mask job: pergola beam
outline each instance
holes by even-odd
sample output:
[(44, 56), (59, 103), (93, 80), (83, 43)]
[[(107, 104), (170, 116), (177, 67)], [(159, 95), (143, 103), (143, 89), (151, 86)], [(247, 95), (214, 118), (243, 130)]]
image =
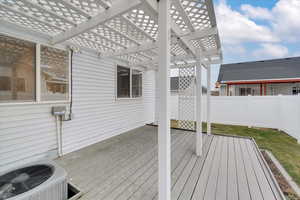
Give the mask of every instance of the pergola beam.
[[(219, 56), (219, 54), (221, 50), (213, 50), (209, 51), (202, 51), (202, 57), (201, 62), (215, 64), (219, 64), (220, 61), (218, 60), (210, 60), (210, 55), (211, 56)], [(186, 55), (171, 56), (171, 61), (174, 62), (182, 61), (187, 60), (194, 60), (194, 57), (188, 54)], [(159, 57), (153, 57), (151, 61), (147, 61), (140, 63), (136, 63), (139, 64), (144, 64), (142, 65), (153, 64), (158, 63)], [(211, 61), (209, 62), (205, 61), (205, 59)]]
[(134, 47), (128, 48), (125, 50), (115, 51), (117, 52), (111, 53), (104, 53), (100, 56), (104, 58), (107, 57), (111, 57), (123, 55), (139, 52), (145, 51), (157, 48), (157, 43), (155, 42), (147, 42), (147, 43)]
[(54, 37), (53, 38), (51, 42), (53, 44), (55, 44), (63, 42), (69, 39), (87, 31), (96, 27), (101, 24), (103, 24), (109, 20), (115, 17), (123, 14), (141, 4), (142, 3), (138, 0), (119, 0), (118, 2), (114, 3), (114, 6), (99, 14), (93, 17), (88, 21), (84, 22), (76, 27), (74, 27)]
[[(141, 51), (145, 51), (157, 48), (157, 42), (147, 42), (138, 46), (129, 48), (125, 50), (122, 50), (116, 51), (112, 53), (103, 53), (102, 56), (103, 58), (107, 57), (111, 57), (129, 54), (132, 53), (140, 52)], [(201, 31), (188, 34), (182, 36), (179, 38), (183, 38), (186, 40), (191, 40), (196, 39), (203, 38), (207, 36), (212, 35), (217, 33), (217, 28), (215, 27), (213, 28), (209, 28)], [(216, 51), (221, 52), (221, 50), (217, 49), (219, 50), (213, 50)], [(209, 53), (214, 53), (212, 52), (206, 52)]]
[[(150, 66), (154, 65), (154, 66), (158, 64), (158, 58), (154, 58), (154, 59), (147, 61), (146, 61), (139, 63), (132, 63), (133, 65), (137, 65)], [(221, 59), (219, 59), (211, 60), (207, 58), (203, 60), (202, 59), (201, 64), (205, 65), (214, 64), (219, 64), (221, 63)], [(172, 57), (171, 58), (172, 63), (183, 61), (182, 62), (185, 60), (183, 58), (182, 60), (180, 56), (180, 59), (176, 59), (176, 56), (174, 56)], [(193, 65), (194, 67), (196, 62), (193, 58), (194, 57), (190, 57), (189, 59), (193, 59), (194, 60), (190, 60), (192, 61), (187, 64), (189, 65)], [(181, 64), (177, 64), (175, 65), (181, 67), (181, 65)], [(182, 66), (186, 66), (184, 65), (182, 65)]]

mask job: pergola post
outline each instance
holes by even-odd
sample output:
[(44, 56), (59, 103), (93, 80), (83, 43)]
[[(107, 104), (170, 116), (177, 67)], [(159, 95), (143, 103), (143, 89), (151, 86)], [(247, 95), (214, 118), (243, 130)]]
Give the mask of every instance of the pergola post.
[(159, 100), (159, 108), (158, 131), (158, 162), (159, 170), (158, 193), (159, 200), (171, 200), (171, 156), (170, 127), (170, 111), (169, 107), (170, 99), (170, 9), (170, 0), (159, 0), (158, 26), (158, 53), (159, 57), (158, 62), (159, 92), (160, 97)]
[(211, 133), (211, 67), (209, 63), (207, 66), (207, 107), (206, 105), (207, 109), (207, 134), (210, 135)]
[(196, 154), (197, 156), (201, 156), (202, 154), (202, 69), (201, 62), (200, 58), (197, 58), (196, 73), (196, 120), (197, 124), (196, 135)]

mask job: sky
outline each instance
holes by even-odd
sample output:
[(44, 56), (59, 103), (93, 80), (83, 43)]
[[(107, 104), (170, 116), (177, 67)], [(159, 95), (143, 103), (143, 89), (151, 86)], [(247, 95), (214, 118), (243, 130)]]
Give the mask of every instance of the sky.
[[(239, 62), (261, 60), (287, 57), (300, 56), (300, 0), (214, 0), (214, 3), (216, 16), (223, 54), (223, 63), (234, 63)], [(218, 77), (219, 69), (219, 65), (212, 65), (212, 85), (214, 86)], [(204, 81), (206, 80), (204, 76)]]

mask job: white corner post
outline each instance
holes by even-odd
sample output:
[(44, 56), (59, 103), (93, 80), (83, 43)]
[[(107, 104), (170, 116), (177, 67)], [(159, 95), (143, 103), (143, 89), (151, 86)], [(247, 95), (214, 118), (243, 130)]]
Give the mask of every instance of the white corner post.
[(196, 119), (197, 123), (196, 136), (196, 154), (197, 156), (201, 156), (202, 154), (202, 69), (201, 62), (200, 58), (197, 58), (196, 73)]
[(207, 134), (210, 135), (211, 133), (211, 67), (209, 63), (207, 66), (207, 107), (206, 105), (207, 109)]
[(158, 27), (158, 52), (159, 58), (158, 63), (159, 93), (160, 97), (159, 100), (159, 104), (158, 137), (158, 162), (159, 170), (158, 193), (158, 200), (171, 200), (171, 157), (170, 124), (170, 107), (169, 109), (170, 101), (170, 0), (159, 0)]

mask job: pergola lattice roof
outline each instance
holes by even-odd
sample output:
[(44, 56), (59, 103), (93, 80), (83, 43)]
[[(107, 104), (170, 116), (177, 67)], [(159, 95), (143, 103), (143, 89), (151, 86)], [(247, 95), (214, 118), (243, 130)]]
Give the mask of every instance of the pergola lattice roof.
[[(0, 0), (0, 19), (18, 26), (48, 35), (51, 39), (50, 43), (55, 44), (67, 42), (79, 47), (90, 49), (98, 52), (101, 57), (113, 57), (128, 62), (129, 64), (147, 67), (152, 67), (156, 65), (158, 57), (157, 53), (158, 15), (158, 3), (154, 0)], [(202, 63), (219, 63), (222, 59), (222, 55), (213, 6), (211, 0), (172, 0), (170, 11), (172, 21), (171, 28), (171, 47), (172, 63), (178, 65), (182, 64), (193, 63), (197, 54), (201, 54)]]

